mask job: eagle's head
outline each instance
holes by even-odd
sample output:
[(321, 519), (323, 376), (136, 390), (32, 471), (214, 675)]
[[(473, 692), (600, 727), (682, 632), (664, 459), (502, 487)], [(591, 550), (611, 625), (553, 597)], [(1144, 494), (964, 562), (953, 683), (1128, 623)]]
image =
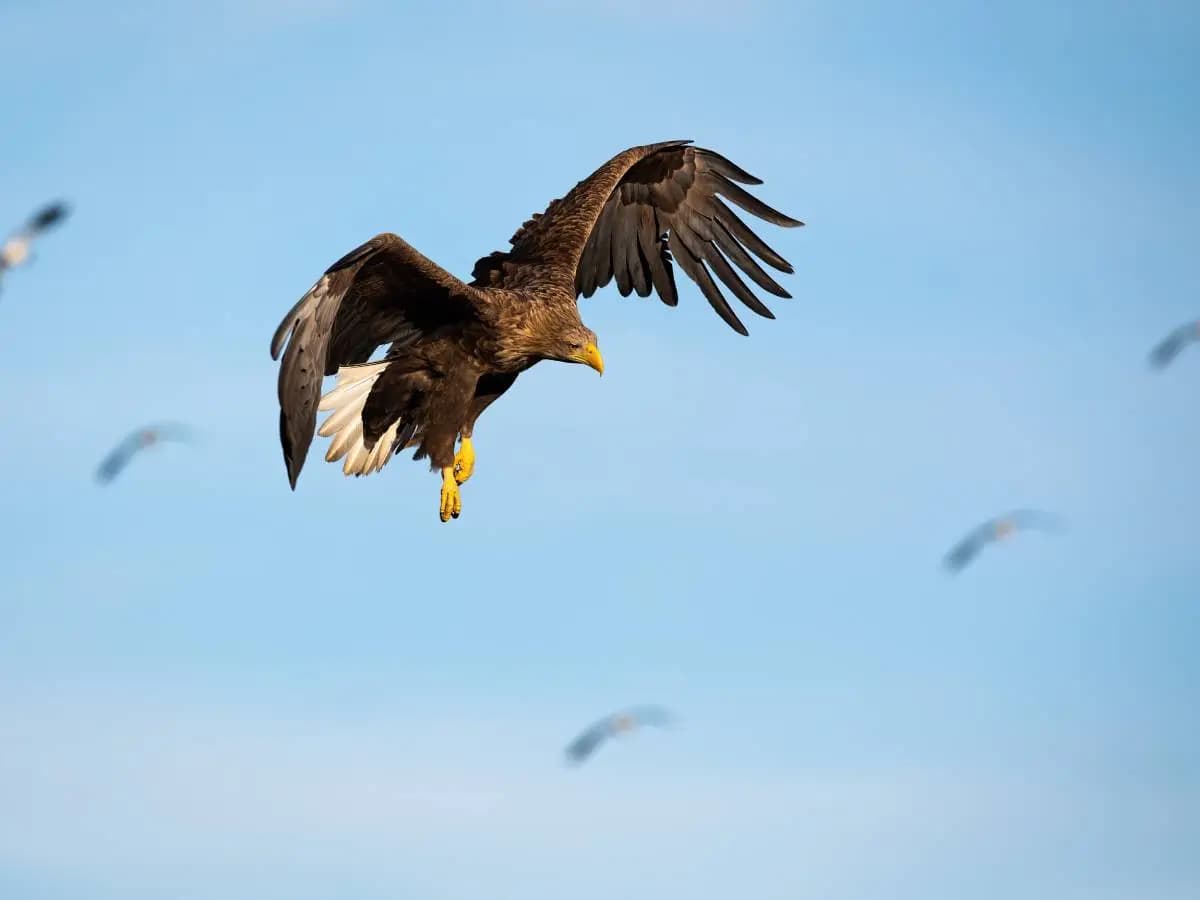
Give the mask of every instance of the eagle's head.
[(574, 329), (563, 336), (559, 343), (559, 354), (553, 358), (565, 362), (578, 363), (586, 365), (594, 369), (602, 376), (604, 368), (603, 359), (598, 347), (598, 340), (595, 332), (580, 323), (579, 327)]
[(581, 321), (574, 301), (568, 304), (549, 304), (537, 307), (521, 330), (525, 351), (536, 358), (588, 365), (602, 375), (604, 366), (596, 334)]

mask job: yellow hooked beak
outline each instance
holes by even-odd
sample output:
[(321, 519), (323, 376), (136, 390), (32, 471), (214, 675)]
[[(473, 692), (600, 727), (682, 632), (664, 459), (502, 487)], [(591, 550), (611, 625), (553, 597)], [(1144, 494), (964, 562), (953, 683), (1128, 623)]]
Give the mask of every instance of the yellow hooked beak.
[(573, 358), (578, 362), (586, 365), (592, 368), (602, 375), (604, 370), (604, 365), (602, 356), (597, 346), (593, 343), (589, 343)]

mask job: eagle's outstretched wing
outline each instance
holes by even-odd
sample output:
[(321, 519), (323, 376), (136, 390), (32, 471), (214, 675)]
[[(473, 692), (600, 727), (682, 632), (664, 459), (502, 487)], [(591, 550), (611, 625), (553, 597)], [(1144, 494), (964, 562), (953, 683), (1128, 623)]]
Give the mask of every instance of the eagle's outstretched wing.
[(323, 376), (336, 373), (341, 366), (366, 362), (380, 344), (394, 342), (393, 352), (444, 328), (464, 324), (479, 315), (476, 292), (392, 233), (381, 233), (334, 263), (282, 320), (271, 342), (272, 359), (282, 358), (278, 382), (280, 409), (280, 436), (290, 484), (294, 488), (312, 440)]
[(519, 286), (525, 281), (570, 274), (577, 295), (588, 297), (615, 278), (621, 295), (649, 296), (652, 288), (664, 303), (673, 306), (679, 302), (672, 268), (672, 257), (697, 285), (722, 319), (740, 334), (749, 334), (713, 279), (714, 274), (749, 310), (772, 319), (773, 315), (735, 271), (734, 266), (765, 291), (783, 298), (791, 296), (754, 260), (755, 256), (779, 272), (792, 273), (791, 264), (759, 238), (725, 201), (771, 223), (787, 227), (804, 224), (762, 203), (739, 185), (762, 182), (718, 153), (689, 145), (691, 141), (674, 141), (634, 148), (619, 154), (540, 214), (534, 216), (513, 235), (511, 251), (494, 253), (478, 261), (473, 275), (479, 282)]

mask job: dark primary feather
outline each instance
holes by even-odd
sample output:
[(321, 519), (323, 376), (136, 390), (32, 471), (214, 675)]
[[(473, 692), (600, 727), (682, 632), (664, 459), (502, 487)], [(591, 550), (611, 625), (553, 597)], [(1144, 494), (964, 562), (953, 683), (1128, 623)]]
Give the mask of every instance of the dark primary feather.
[(449, 326), (460, 325), (478, 315), (474, 291), (393, 234), (383, 232), (334, 263), (316, 284), (298, 301), (277, 328), (271, 343), (272, 359), (282, 356), (278, 384), (280, 408), (280, 436), (290, 484), (294, 488), (312, 440), (323, 376), (334, 374), (340, 366), (366, 362), (377, 347), (390, 341), (397, 356), (402, 348)]
[[(673, 306), (679, 301), (671, 264), (673, 259), (698, 286), (716, 313), (737, 332), (749, 333), (725, 298), (717, 279), (747, 308), (762, 317), (774, 317), (738, 273), (737, 269), (761, 289), (783, 299), (790, 296), (754, 257), (780, 272), (792, 273), (792, 266), (756, 234), (730, 207), (726, 200), (754, 216), (780, 226), (793, 227), (804, 224), (764, 204), (739, 185), (761, 185), (761, 181), (718, 153), (679, 142), (651, 145), (652, 151), (629, 166), (606, 197), (583, 246), (575, 274), (576, 294), (588, 297), (615, 278), (620, 294), (648, 296), (652, 288), (665, 304)], [(511, 258), (518, 261), (543, 256), (556, 240), (556, 228), (569, 211), (568, 197), (551, 203), (545, 214), (530, 219), (514, 236)]]
[[(620, 293), (629, 296), (632, 248), (643, 258), (662, 259), (666, 269), (673, 257), (725, 322), (742, 335), (748, 332), (727, 301), (716, 279), (752, 312), (767, 318), (775, 318), (737, 272), (737, 268), (762, 289), (783, 299), (790, 296), (750, 254), (781, 272), (792, 273), (790, 264), (763, 241), (723, 202), (722, 197), (757, 217), (790, 228), (803, 224), (764, 204), (737, 184), (761, 184), (760, 180), (719, 154), (701, 148), (683, 147), (660, 152), (633, 166), (608, 201), (590, 240), (577, 276), (577, 291), (587, 298), (609, 281), (608, 259)], [(673, 284), (657, 287), (657, 293), (666, 304), (674, 305), (678, 298)]]
[(1151, 365), (1157, 368), (1164, 368), (1176, 358), (1188, 344), (1200, 340), (1200, 320), (1180, 326), (1174, 330), (1151, 351), (1149, 359)]

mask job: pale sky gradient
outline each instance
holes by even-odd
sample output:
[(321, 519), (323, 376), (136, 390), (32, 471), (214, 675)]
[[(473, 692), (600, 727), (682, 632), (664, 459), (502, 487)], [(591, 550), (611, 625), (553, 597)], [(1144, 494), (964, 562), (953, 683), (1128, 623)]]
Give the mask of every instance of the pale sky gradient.
[[(0, 228), (61, 195), (76, 211), (0, 293), (0, 375), (7, 394), (0, 538), (0, 895), (7, 900), (285, 900), (651, 898), (790, 900), (1182, 900), (1200, 894), (1200, 492), (1200, 348), (1154, 374), (1145, 354), (1172, 327), (1199, 316), (1200, 9), (1193, 3), (746, 3), (531, 0), (506, 5), (261, 0), (117, 4), (0, 0), (0, 72), (7, 86), (0, 156)], [(605, 353), (606, 375), (546, 363), (484, 415), (460, 521), (437, 522), (437, 478), (403, 457), (369, 479), (345, 480), (316, 443), (294, 495), (281, 462), (270, 335), (281, 316), (329, 263), (377, 231), (392, 230), (461, 277), (528, 217), (626, 145), (675, 138), (714, 148), (766, 181), (756, 194), (809, 226), (760, 233), (797, 266), (773, 323), (747, 315), (748, 340), (728, 331), (689, 281), (676, 310), (606, 290), (581, 306)], [(1020, 535), (954, 579), (939, 568), (943, 552), (981, 518), (1026, 505), (1062, 514), (1065, 533)], [(561, 748), (600, 713), (645, 701), (677, 712), (678, 727), (631, 736), (576, 771), (562, 767)], [(95, 464), (131, 426), (166, 419), (194, 423), (202, 445), (157, 447), (106, 489), (92, 482)]]

